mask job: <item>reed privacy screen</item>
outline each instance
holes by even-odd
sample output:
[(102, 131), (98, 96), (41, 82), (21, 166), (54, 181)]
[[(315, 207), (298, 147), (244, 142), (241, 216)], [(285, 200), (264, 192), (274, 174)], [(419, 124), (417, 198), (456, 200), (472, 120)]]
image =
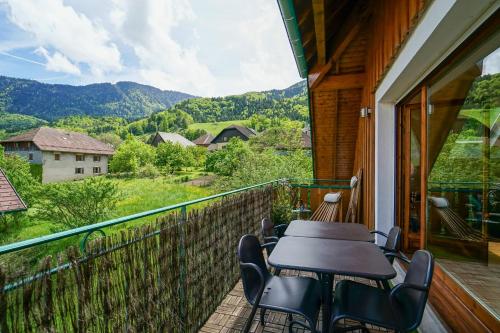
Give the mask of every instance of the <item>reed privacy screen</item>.
[(87, 247), (87, 254), (83, 256), (77, 246), (66, 250), (55, 270), (53, 258), (47, 257), (35, 278), (31, 278), (15, 288), (4, 290), (5, 286), (13, 283), (12, 278), (15, 267), (3, 267), (0, 273), (0, 332), (95, 332), (138, 331), (195, 332), (208, 318), (239, 278), (239, 271), (236, 250), (240, 236), (248, 233), (257, 234), (262, 217), (270, 217), (273, 205), (273, 193), (278, 185), (273, 184), (225, 197), (201, 210), (191, 211), (188, 215), (173, 213), (158, 218), (156, 222), (136, 229), (130, 229), (91, 241)]

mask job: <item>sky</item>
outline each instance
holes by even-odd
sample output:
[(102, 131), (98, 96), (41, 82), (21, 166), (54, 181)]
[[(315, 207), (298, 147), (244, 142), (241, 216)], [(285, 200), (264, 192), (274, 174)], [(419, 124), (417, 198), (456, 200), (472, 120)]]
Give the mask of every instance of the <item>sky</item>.
[(276, 0), (83, 0), (0, 0), (0, 75), (32, 79), (47, 83), (59, 83), (81, 85), (99, 82), (131, 81), (151, 85), (164, 90), (176, 90), (200, 96), (222, 96), (246, 92), (285, 88), (300, 80)]

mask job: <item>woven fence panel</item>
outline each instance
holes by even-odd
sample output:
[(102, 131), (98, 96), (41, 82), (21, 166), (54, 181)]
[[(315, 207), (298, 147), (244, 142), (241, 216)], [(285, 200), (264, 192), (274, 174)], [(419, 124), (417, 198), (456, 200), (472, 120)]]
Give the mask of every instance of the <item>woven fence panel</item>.
[(256, 234), (260, 227), (260, 221), (265, 217), (270, 218), (272, 198), (272, 190), (269, 188), (264, 190), (254, 191), (226, 199), (200, 212), (192, 212), (189, 216), (185, 228), (185, 241), (186, 255), (185, 260), (187, 275), (185, 280), (186, 300), (186, 322), (192, 333), (208, 319), (225, 296), (233, 287), (239, 277), (239, 265), (236, 253), (239, 240), (243, 234)]
[[(195, 332), (205, 322), (240, 276), (236, 252), (238, 241), (243, 234), (258, 232), (261, 218), (270, 216), (273, 200), (273, 189), (269, 188), (247, 192), (226, 198), (199, 211), (191, 211), (187, 217), (179, 214), (169, 214), (158, 219), (156, 223), (136, 229), (127, 230), (91, 242), (88, 254), (83, 258), (76, 248), (70, 248), (60, 258), (68, 258), (69, 262), (58, 262), (57, 266), (65, 265), (65, 269), (60, 269), (53, 273), (54, 260), (48, 257), (44, 260), (37, 279), (25, 281), (22, 286), (7, 292), (0, 292), (0, 332)], [(0, 290), (13, 281), (9, 274), (13, 267), (1, 267), (0, 272)]]

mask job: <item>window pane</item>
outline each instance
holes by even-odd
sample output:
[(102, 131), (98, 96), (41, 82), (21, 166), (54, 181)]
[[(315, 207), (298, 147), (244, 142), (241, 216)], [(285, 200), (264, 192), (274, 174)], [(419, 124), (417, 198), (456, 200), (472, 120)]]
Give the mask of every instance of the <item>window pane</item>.
[(452, 68), (437, 82), (429, 90), (430, 111), (428, 135), (429, 173), (428, 186), (429, 192), (427, 244), (445, 270), (462, 283), (468, 291), (494, 312), (500, 315), (500, 231), (500, 79), (499, 68), (500, 49), (491, 48), (480, 56), (475, 54), (465, 58), (456, 66)]

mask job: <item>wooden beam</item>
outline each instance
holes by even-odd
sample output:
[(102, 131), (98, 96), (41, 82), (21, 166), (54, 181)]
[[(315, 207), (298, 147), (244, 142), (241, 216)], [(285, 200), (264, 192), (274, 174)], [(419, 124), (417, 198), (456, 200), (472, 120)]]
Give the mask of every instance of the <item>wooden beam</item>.
[(313, 89), (319, 85), (324, 77), (329, 71), (332, 67), (334, 63), (338, 61), (338, 60), (361, 29), (362, 23), (358, 22), (350, 29), (345, 38), (341, 40), (337, 47), (335, 48), (332, 56), (329, 60), (325, 65), (317, 65), (310, 71), (309, 78), (309, 88)]
[(301, 15), (298, 21), (298, 22), (299, 27), (303, 27), (302, 26), (306, 21), (308, 18), (308, 17), (312, 10), (311, 7), (307, 7), (307, 8)]
[(340, 75), (326, 76), (318, 86), (313, 91), (323, 91), (327, 90), (327, 91), (347, 89), (360, 88), (364, 87), (366, 77), (364, 73), (360, 73), (356, 74), (348, 74)]
[(326, 50), (325, 27), (325, 0), (312, 0), (313, 13), (315, 30), (317, 55), (317, 63), (320, 65), (324, 65), (326, 61)]

